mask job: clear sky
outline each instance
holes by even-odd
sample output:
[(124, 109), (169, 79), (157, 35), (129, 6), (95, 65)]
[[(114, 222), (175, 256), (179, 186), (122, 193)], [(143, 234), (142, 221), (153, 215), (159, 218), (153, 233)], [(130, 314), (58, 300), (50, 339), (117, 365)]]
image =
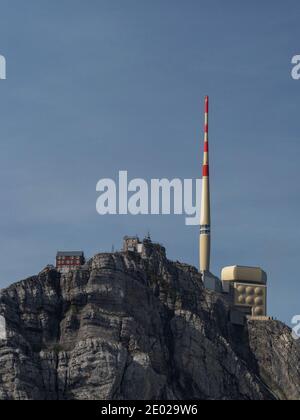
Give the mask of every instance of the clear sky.
[(0, 82), (0, 182), (1, 186), (0, 249), (0, 288), (38, 272), (48, 263), (53, 263), (57, 250), (83, 249), (88, 256), (120, 247), (123, 235), (151, 232), (153, 240), (162, 242), (167, 248), (169, 258), (198, 265), (198, 227), (185, 227), (184, 216), (98, 216), (95, 209), (97, 181), (101, 178), (116, 178), (119, 170), (128, 170), (130, 178), (201, 177), (201, 144), (203, 136), (203, 97), (210, 94), (211, 110), (210, 126), (213, 240), (212, 269), (217, 275), (225, 264), (261, 265), (269, 274), (269, 313), (289, 323), (293, 315), (300, 314), (300, 282), (299, 277), (300, 223), (299, 168), (300, 146), (300, 82), (291, 78), (291, 58), (300, 52), (300, 0), (272, 1), (204, 0), (0, 0), (0, 53), (7, 58), (7, 80)]

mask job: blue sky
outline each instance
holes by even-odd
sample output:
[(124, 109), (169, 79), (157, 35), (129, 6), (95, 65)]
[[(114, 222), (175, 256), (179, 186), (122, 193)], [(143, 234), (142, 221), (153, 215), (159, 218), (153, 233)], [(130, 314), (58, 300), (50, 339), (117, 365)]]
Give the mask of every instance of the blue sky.
[(95, 210), (97, 181), (101, 178), (116, 178), (119, 170), (128, 170), (130, 178), (200, 178), (204, 94), (210, 95), (211, 105), (210, 125), (213, 239), (213, 271), (218, 275), (222, 266), (234, 264), (260, 265), (269, 273), (269, 313), (289, 323), (293, 315), (300, 313), (299, 248), (300, 243), (299, 226), (300, 82), (291, 78), (291, 58), (300, 52), (300, 2), (295, 0), (280, 1), (162, 0), (26, 0), (0, 0), (0, 53), (7, 58), (7, 80), (0, 82), (0, 181), (2, 197), (0, 225), (0, 288), (38, 272), (48, 263), (53, 263), (57, 249), (83, 249), (88, 256), (120, 246), (124, 234), (146, 234), (150, 229), (153, 239), (166, 245), (170, 258), (198, 265), (198, 227), (185, 227), (184, 216), (116, 216), (100, 217)]

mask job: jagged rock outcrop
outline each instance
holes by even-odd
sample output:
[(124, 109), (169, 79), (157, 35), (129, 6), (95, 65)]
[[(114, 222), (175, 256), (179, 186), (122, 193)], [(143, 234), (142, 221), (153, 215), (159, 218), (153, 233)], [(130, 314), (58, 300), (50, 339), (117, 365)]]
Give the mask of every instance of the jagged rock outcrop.
[(0, 399), (31, 400), (116, 399), (300, 399), (300, 348), (285, 325), (276, 321), (249, 321), (245, 327), (234, 326), (229, 323), (229, 308), (225, 298), (221, 295), (204, 290), (199, 274), (194, 268), (167, 260), (163, 252), (158, 248), (145, 257), (132, 253), (98, 254), (81, 269), (62, 276), (52, 268), (1, 291), (0, 298), (0, 314), (6, 318), (7, 340), (0, 340)]

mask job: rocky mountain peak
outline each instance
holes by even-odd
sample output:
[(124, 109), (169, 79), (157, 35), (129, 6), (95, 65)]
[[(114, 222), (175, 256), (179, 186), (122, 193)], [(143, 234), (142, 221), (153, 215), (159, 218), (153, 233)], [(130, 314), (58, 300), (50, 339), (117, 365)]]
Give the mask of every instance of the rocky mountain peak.
[(230, 308), (224, 296), (204, 289), (199, 273), (191, 266), (167, 260), (164, 247), (154, 245), (146, 246), (142, 255), (135, 252), (105, 253), (96, 255), (78, 270), (62, 275), (49, 266), (38, 275), (17, 283), (0, 292), (0, 314), (5, 318), (7, 336), (5, 340), (0, 340), (0, 399), (57, 400), (90, 399), (259, 399), (300, 399), (300, 346), (292, 337), (290, 329), (278, 321), (248, 321), (244, 327), (232, 325), (229, 321)]

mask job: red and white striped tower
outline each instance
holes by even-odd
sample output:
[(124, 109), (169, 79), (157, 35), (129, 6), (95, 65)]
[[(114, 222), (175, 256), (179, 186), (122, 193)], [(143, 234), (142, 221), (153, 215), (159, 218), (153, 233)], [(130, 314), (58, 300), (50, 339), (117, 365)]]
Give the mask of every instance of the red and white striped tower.
[(204, 274), (210, 271), (210, 249), (211, 245), (210, 228), (211, 219), (210, 216), (210, 195), (209, 172), (209, 156), (208, 133), (208, 127), (209, 99), (207, 95), (205, 98), (205, 113), (204, 136), (204, 153), (203, 162), (202, 185), (202, 195), (201, 208), (200, 231), (200, 272)]

